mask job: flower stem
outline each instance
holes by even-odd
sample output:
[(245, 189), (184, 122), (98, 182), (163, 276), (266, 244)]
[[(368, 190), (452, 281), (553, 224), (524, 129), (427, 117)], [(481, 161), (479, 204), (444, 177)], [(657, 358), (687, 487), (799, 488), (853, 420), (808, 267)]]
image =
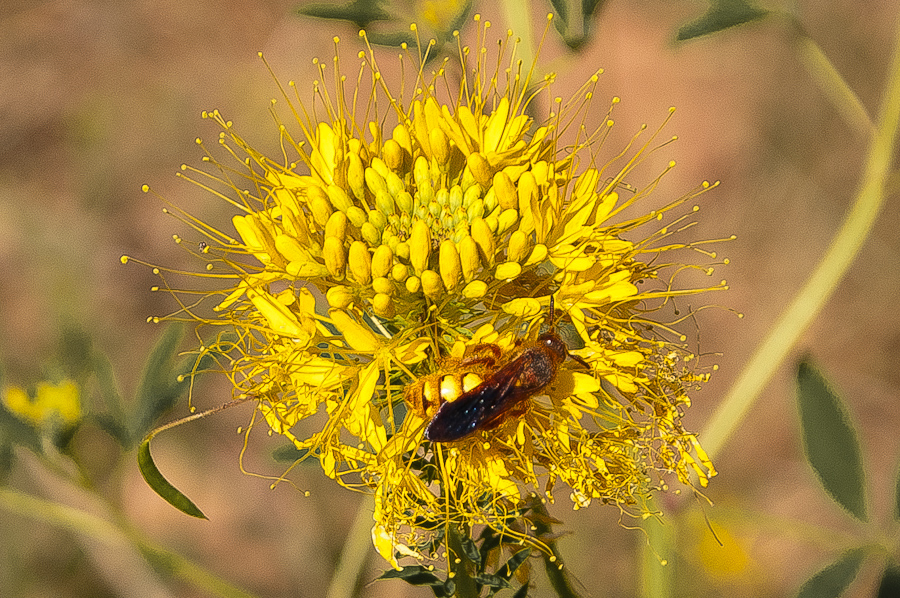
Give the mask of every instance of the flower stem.
[(800, 60), (822, 92), (839, 112), (848, 125), (857, 132), (869, 139), (875, 132), (875, 126), (865, 108), (857, 95), (842, 77), (834, 65), (828, 58), (819, 45), (797, 24), (797, 34), (794, 40), (797, 52)]
[(164, 565), (164, 569), (174, 576), (192, 585), (213, 595), (229, 598), (252, 598), (253, 595), (243, 591), (200, 567), (177, 553), (171, 552), (140, 537), (134, 529), (121, 529), (113, 523), (94, 514), (72, 507), (25, 494), (7, 487), (0, 489), (0, 506), (10, 512), (41, 521), (82, 535), (112, 546), (118, 546), (127, 541), (139, 550), (144, 557), (149, 559), (157, 565)]
[[(551, 549), (552, 554), (542, 553), (545, 566), (545, 570), (551, 585), (559, 598), (581, 598), (572, 586), (569, 576), (566, 574), (564, 564), (559, 554), (555, 540), (549, 540), (543, 539), (544, 543)], [(549, 523), (552, 519), (543, 503), (538, 499), (533, 499), (530, 505), (535, 515), (531, 522), (534, 527), (535, 536), (539, 538), (551, 537), (552, 529)]]
[(354, 591), (361, 572), (365, 565), (371, 544), (371, 537), (373, 501), (370, 495), (366, 496), (361, 502), (355, 518), (348, 532), (346, 540), (326, 595), (327, 598), (349, 598), (355, 595)]
[(712, 456), (718, 453), (800, 337), (830, 297), (856, 257), (868, 237), (886, 198), (886, 184), (895, 150), (898, 127), (900, 123), (900, 27), (881, 105), (881, 113), (869, 146), (860, 187), (851, 209), (836, 236), (805, 284), (774, 324), (708, 423), (701, 438), (708, 453)]
[(453, 570), (456, 587), (455, 598), (477, 598), (478, 594), (475, 583), (471, 573), (470, 568), (474, 569), (474, 564), (469, 560), (463, 547), (461, 539), (463, 532), (458, 528), (452, 525), (448, 529), (448, 542), (451, 553), (451, 561), (456, 557), (460, 561)]

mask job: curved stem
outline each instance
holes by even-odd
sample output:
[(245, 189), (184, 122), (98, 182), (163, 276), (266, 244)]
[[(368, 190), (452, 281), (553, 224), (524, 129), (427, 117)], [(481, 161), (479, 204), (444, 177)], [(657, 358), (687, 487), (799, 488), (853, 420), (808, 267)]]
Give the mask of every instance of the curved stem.
[(708, 423), (701, 438), (704, 446), (711, 456), (718, 453), (800, 337), (830, 297), (856, 257), (868, 237), (886, 198), (886, 187), (895, 150), (900, 112), (900, 28), (881, 105), (881, 114), (868, 150), (860, 187), (854, 202), (844, 222), (807, 282), (773, 325)]
[(0, 506), (10, 512), (54, 525), (113, 546), (128, 542), (138, 549), (144, 557), (152, 559), (157, 565), (163, 564), (170, 573), (195, 587), (215, 595), (230, 598), (252, 598), (253, 595), (239, 589), (178, 554), (167, 550), (142, 538), (134, 529), (122, 529), (112, 522), (85, 511), (22, 493), (12, 489), (0, 487)]

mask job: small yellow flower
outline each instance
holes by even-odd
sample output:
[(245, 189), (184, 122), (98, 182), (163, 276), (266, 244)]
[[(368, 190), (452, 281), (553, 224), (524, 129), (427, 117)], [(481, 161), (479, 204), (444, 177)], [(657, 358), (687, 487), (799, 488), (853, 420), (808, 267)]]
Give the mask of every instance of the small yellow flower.
[[(278, 123), (285, 157), (273, 160), (252, 149), (217, 111), (204, 114), (222, 126), (221, 142), (239, 161), (244, 179), (209, 155), (241, 213), (232, 220), (236, 235), (185, 217), (204, 238), (202, 274), (223, 282), (211, 317), (192, 304), (183, 311), (202, 323), (233, 328), (234, 336), (219, 335), (207, 348), (232, 356), (229, 374), (238, 392), (258, 398), (260, 411), (270, 428), (319, 461), (325, 473), (346, 487), (375, 493), (373, 541), (381, 556), (398, 568), (398, 557), (428, 558), (441, 551), (427, 542), (435, 530), (485, 524), (535, 548), (550, 549), (526, 527), (508, 525), (510, 514), (535, 496), (553, 502), (559, 488), (577, 510), (599, 501), (642, 516), (650, 493), (666, 487), (666, 473), (687, 484), (693, 474), (703, 486), (716, 473), (698, 440), (680, 424), (690, 389), (706, 379), (682, 340), (670, 340), (669, 328), (650, 319), (651, 311), (676, 297), (724, 287), (677, 289), (675, 275), (686, 268), (660, 259), (663, 252), (698, 247), (669, 241), (671, 224), (641, 233), (711, 186), (706, 183), (662, 208), (628, 220), (617, 216), (652, 193), (659, 179), (636, 191), (626, 180), (653, 148), (655, 135), (599, 164), (598, 151), (613, 123), (609, 113), (595, 131), (585, 126), (600, 73), (596, 72), (570, 102), (553, 99), (541, 123), (532, 119), (540, 96), (548, 97), (553, 75), (534, 80), (534, 67), (517, 62), (511, 33), (501, 42), (498, 63), (490, 65), (485, 47), (459, 47), (459, 69), (446, 61), (429, 77), (422, 57), (412, 58), (418, 73), (413, 92), (397, 93), (386, 83), (372, 50), (360, 54), (359, 82), (370, 78), (372, 87), (347, 94), (337, 60), (333, 77), (321, 63), (322, 78), (338, 81), (336, 91), (314, 83), (314, 94), (326, 107), (310, 110), (284, 95), (296, 124)], [(547, 380), (547, 387), (491, 424), (455, 442), (427, 442), (424, 431), (442, 402), (457, 399), (517, 356), (521, 343), (535, 340), (544, 326), (567, 332), (570, 356)], [(486, 45), (490, 24), (477, 18), (479, 40)]]
[(73, 425), (81, 419), (80, 391), (78, 386), (73, 380), (64, 380), (57, 384), (46, 382), (38, 383), (34, 397), (30, 397), (24, 389), (16, 386), (12, 386), (5, 389), (2, 396), (3, 402), (7, 409), (21, 419), (38, 427), (43, 427), (49, 424), (64, 425)]

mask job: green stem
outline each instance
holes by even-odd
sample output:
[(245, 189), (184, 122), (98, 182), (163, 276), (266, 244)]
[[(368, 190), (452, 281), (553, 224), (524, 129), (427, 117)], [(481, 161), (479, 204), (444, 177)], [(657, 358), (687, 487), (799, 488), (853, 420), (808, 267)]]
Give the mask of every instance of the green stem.
[(462, 533), (456, 526), (450, 525), (448, 532), (448, 545), (451, 553), (450, 560), (459, 559), (459, 563), (455, 565), (453, 579), (456, 585), (456, 589), (455, 598), (477, 598), (478, 594), (473, 576), (474, 564), (469, 559), (462, 545)]
[(146, 557), (154, 559), (157, 564), (164, 564), (171, 574), (194, 586), (211, 594), (228, 598), (252, 598), (252, 594), (247, 593), (219, 578), (183, 557), (139, 537), (136, 531), (131, 529), (121, 529), (109, 521), (85, 511), (25, 494), (6, 487), (0, 487), (0, 506), (10, 512), (44, 522), (91, 538), (113, 546), (121, 545), (123, 541), (129, 541)]
[(534, 514), (531, 522), (534, 527), (535, 536), (541, 539), (551, 550), (552, 554), (542, 552), (546, 573), (552, 587), (559, 598), (581, 598), (572, 586), (570, 578), (567, 574), (555, 540), (543, 540), (544, 537), (552, 537), (552, 528), (549, 522), (553, 520), (550, 516), (545, 506), (539, 499), (535, 498), (531, 503), (531, 508)]
[(517, 47), (517, 57), (522, 60), (526, 73), (533, 63), (535, 52), (535, 47), (532, 28), (533, 24), (531, 17), (530, 2), (522, 2), (522, 0), (502, 0), (503, 13), (509, 27), (521, 41)]
[(327, 598), (349, 598), (355, 594), (356, 585), (367, 559), (372, 542), (371, 538), (373, 503), (372, 497), (368, 495), (361, 502), (355, 518), (349, 530), (338, 562), (326, 595)]
[[(673, 595), (674, 571), (671, 563), (676, 552), (676, 539), (675, 520), (664, 521), (657, 517), (649, 517), (642, 522), (641, 526), (646, 535), (646, 541), (643, 545), (641, 564), (641, 598), (668, 598)], [(655, 501), (651, 500), (647, 507), (650, 513), (657, 510)]]
[(795, 39), (796, 50), (800, 60), (821, 91), (839, 112), (846, 123), (864, 137), (869, 138), (875, 134), (875, 126), (859, 98), (842, 77), (834, 65), (823, 52), (821, 48), (802, 28), (795, 20), (797, 31)]
[(708, 423), (702, 435), (703, 445), (711, 456), (717, 454), (745, 416), (756, 399), (809, 325), (830, 297), (856, 257), (868, 237), (886, 198), (885, 187), (894, 154), (900, 113), (900, 37), (895, 42), (895, 49), (881, 106), (881, 114), (869, 147), (860, 188), (848, 215), (826, 252), (806, 283), (774, 324)]

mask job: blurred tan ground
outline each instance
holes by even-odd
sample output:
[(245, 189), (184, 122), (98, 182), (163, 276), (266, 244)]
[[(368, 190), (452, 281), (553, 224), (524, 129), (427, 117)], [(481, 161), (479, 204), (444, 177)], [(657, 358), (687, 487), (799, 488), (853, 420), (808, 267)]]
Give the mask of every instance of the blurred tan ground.
[[(199, 165), (198, 135), (215, 145), (217, 127), (198, 118), (202, 109), (220, 108), (259, 149), (277, 149), (267, 101), (279, 93), (255, 52), (263, 50), (281, 80), (310, 81), (313, 57), (331, 58), (333, 34), (343, 37), (342, 54), (352, 58), (356, 41), (353, 27), (294, 18), (291, 1), (221, 2), (148, 0), (136, 3), (5, 0), (0, 7), (0, 354), (7, 382), (35, 382), (64, 322), (77, 322), (110, 355), (126, 396), (134, 390), (143, 358), (160, 331), (144, 318), (172, 310), (171, 298), (148, 291), (157, 281), (144, 267), (119, 265), (119, 255), (128, 254), (171, 266), (188, 265), (170, 235), (187, 231), (162, 213), (160, 201), (139, 191), (143, 182), (209, 222), (229, 227), (228, 207), (173, 176), (183, 162)], [(772, 20), (674, 48), (670, 41), (678, 24), (704, 10), (705, 4), (612, 1), (600, 16), (592, 43), (580, 54), (552, 64), (560, 71), (559, 96), (600, 65), (606, 69), (597, 95), (623, 97), (616, 114), (617, 134), (627, 137), (643, 122), (656, 125), (672, 104), (679, 108), (667, 131), (681, 139), (658, 156), (679, 161), (656, 195), (660, 203), (706, 179), (724, 182), (704, 199), (692, 238), (738, 237), (717, 249), (732, 265), (718, 269), (712, 280), (727, 279), (732, 291), (691, 299), (690, 306), (716, 302), (746, 315), (741, 321), (723, 309), (700, 312), (700, 346), (721, 368), (695, 400), (687, 424), (699, 430), (766, 330), (804, 280), (838, 225), (859, 180), (865, 142), (845, 125), (799, 66), (784, 28)], [(264, 597), (323, 596), (359, 498), (328, 481), (315, 467), (303, 468), (293, 480), (312, 495), (307, 499), (286, 484), (271, 492), (266, 481), (240, 474), (236, 463), (242, 439), (234, 430), (248, 420), (249, 410), (235, 411), (165, 435), (154, 446), (159, 465), (212, 519), (206, 523), (181, 516), (146, 488), (130, 458), (109, 482), (137, 526), (159, 542), (194, 558), (219, 575)], [(900, 224), (893, 198), (850, 274), (796, 351), (811, 351), (846, 394), (861, 430), (876, 518), (886, 518), (897, 473), (900, 371), (900, 331), (895, 303), (900, 292)], [(827, 500), (801, 456), (789, 368), (783, 368), (719, 459), (709, 498), (727, 507), (846, 527), (846, 518)], [(116, 596), (116, 591), (68, 535), (3, 512), (0, 516), (0, 595)], [(895, 2), (860, 4), (846, 1), (801, 2), (805, 24), (874, 115), (899, 13)], [(560, 542), (564, 555), (590, 596), (632, 596), (637, 584), (632, 554), (642, 535), (618, 528), (617, 513), (599, 506), (572, 514), (561, 499), (555, 512), (575, 533)], [(735, 590), (761, 596), (788, 595), (829, 557), (813, 544), (781, 532), (760, 518), (760, 526), (730, 529), (748, 542), (757, 568), (748, 577), (702, 580), (693, 596), (715, 596)], [(248, 470), (277, 475), (282, 469), (266, 457), (275, 444), (259, 433), (248, 458)], [(426, 596), (430, 592), (387, 581), (364, 587), (362, 596)], [(218, 404), (230, 395), (222, 384), (206, 383), (203, 407)], [(16, 469), (10, 483), (40, 494), (25, 470)], [(860, 595), (870, 595), (876, 572), (864, 569)], [(363, 577), (370, 582), (385, 565), (373, 556)], [(201, 596), (188, 586), (175, 586), (177, 596)], [(563, 55), (552, 34), (548, 58)], [(538, 28), (547, 5), (535, 3)], [(694, 324), (685, 323), (680, 330), (695, 338)], [(535, 596), (549, 595), (541, 577)], [(109, 456), (97, 455), (98, 470)]]

